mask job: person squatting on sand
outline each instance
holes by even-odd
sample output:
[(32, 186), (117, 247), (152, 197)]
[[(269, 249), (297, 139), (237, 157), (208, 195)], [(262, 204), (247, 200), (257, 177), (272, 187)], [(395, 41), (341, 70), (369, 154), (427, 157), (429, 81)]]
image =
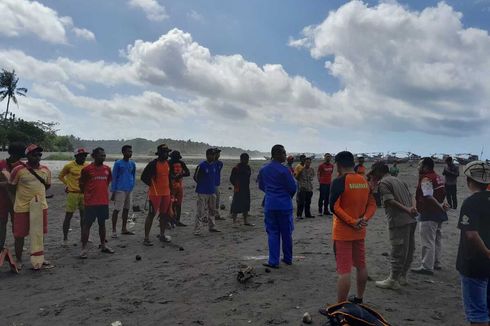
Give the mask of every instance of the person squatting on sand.
[(452, 157), (447, 157), (445, 161), (446, 165), (442, 174), (445, 178), (445, 188), (447, 201), (449, 206), (453, 209), (457, 209), (458, 204), (457, 203), (457, 179), (459, 176), (459, 167), (454, 164)]
[(187, 226), (181, 222), (182, 205), (184, 196), (184, 191), (183, 178), (190, 176), (190, 172), (185, 163), (181, 160), (182, 158), (180, 152), (175, 150), (171, 152), (169, 164), (170, 164), (170, 176), (172, 184), (171, 186), (173, 201), (172, 200), (173, 209), (172, 209), (175, 215), (174, 222), (176, 226), (183, 227)]
[(82, 234), (84, 210), (84, 195), (80, 189), (79, 182), (82, 169), (90, 164), (85, 161), (88, 154), (85, 148), (77, 148), (74, 153), (74, 160), (65, 165), (59, 174), (58, 178), (65, 186), (66, 199), (65, 210), (65, 217), (63, 223), (63, 246), (68, 246), (68, 235), (73, 214), (78, 210), (80, 215), (80, 232)]
[(148, 189), (149, 211), (145, 221), (145, 234), (143, 244), (146, 246), (152, 246), (153, 244), (149, 238), (151, 227), (154, 219), (158, 214), (160, 230), (159, 238), (161, 242), (170, 242), (172, 237), (165, 235), (166, 228), (171, 216), (171, 190), (170, 167), (168, 160), (169, 154), (171, 150), (166, 144), (162, 144), (157, 147), (157, 152), (155, 153), (158, 157), (147, 164), (142, 173), (141, 180), (149, 187)]
[(415, 217), (419, 214), (413, 204), (412, 197), (407, 184), (396, 177), (392, 176), (387, 165), (383, 162), (378, 162), (373, 165), (369, 174), (378, 184), (378, 189), (385, 207), (385, 212), (388, 222), (389, 239), (391, 246), (391, 272), (387, 279), (374, 283), (378, 287), (388, 289), (399, 289), (401, 285), (407, 285), (406, 277), (411, 265), (415, 248), (415, 236), (416, 222)]
[(219, 161), (221, 150), (217, 148), (213, 149), (215, 155), (214, 162), (216, 166), (216, 173), (215, 178), (216, 182), (215, 184), (216, 188), (215, 193), (215, 219), (218, 220), (223, 220), (225, 219), (220, 216), (220, 201), (221, 195), (220, 191), (221, 177), (221, 172), (223, 168), (224, 164), (220, 159)]
[(112, 216), (112, 238), (117, 238), (117, 223), (119, 212), (122, 212), (122, 225), (121, 234), (126, 235), (133, 235), (135, 234), (127, 229), (127, 222), (129, 214), (129, 211), (132, 205), (132, 193), (135, 185), (136, 171), (136, 165), (134, 161), (129, 159), (132, 157), (132, 147), (129, 145), (124, 145), (121, 150), (123, 157), (122, 159), (118, 160), (114, 163), (112, 171), (111, 196), (114, 203), (114, 208)]
[(364, 176), (354, 171), (354, 157), (352, 153), (344, 151), (339, 153), (335, 157), (335, 162), (339, 176), (332, 183), (330, 199), (330, 207), (334, 213), (333, 224), (333, 231), (334, 251), (336, 259), (337, 271), (339, 276), (337, 284), (337, 301), (340, 302), (346, 301), (350, 290), (351, 280), (351, 271), (353, 265), (357, 270), (357, 294), (353, 300), (358, 303), (362, 302), (368, 276), (366, 265), (365, 252), (365, 247), (366, 227), (370, 218), (372, 218), (376, 211), (376, 204), (371, 192), (368, 184)]
[(243, 215), (244, 225), (249, 226), (255, 226), (248, 221), (248, 214), (250, 210), (250, 185), (251, 169), (249, 165), (249, 155), (243, 152), (240, 156), (240, 163), (238, 164), (232, 169), (229, 181), (233, 186), (233, 197), (230, 211), (234, 226), (237, 224), (237, 218), (240, 213)]
[(197, 208), (195, 222), (194, 235), (198, 236), (201, 235), (203, 225), (208, 223), (208, 228), (210, 232), (222, 232), (216, 228), (215, 216), (216, 214), (216, 183), (218, 171), (218, 166), (216, 163), (216, 151), (212, 148), (206, 149), (206, 160), (201, 162), (196, 169), (193, 178), (196, 183), (197, 203)]
[(109, 185), (112, 179), (111, 170), (107, 165), (103, 164), (106, 158), (105, 149), (98, 147), (92, 151), (93, 162), (82, 169), (79, 183), (80, 189), (84, 195), (85, 214), (83, 218), (82, 233), (82, 246), (80, 258), (84, 259), (88, 258), (87, 244), (89, 239), (91, 226), (97, 220), (99, 228), (100, 248), (103, 253), (113, 254), (115, 251), (106, 245), (106, 228), (105, 223), (109, 216)]
[(444, 202), (445, 196), (444, 179), (434, 171), (434, 163), (433, 159), (429, 157), (425, 157), (419, 163), (419, 180), (416, 192), (416, 207), (419, 214), (420, 235), (422, 251), (421, 263), (418, 267), (411, 269), (412, 272), (421, 274), (432, 275), (434, 270), (441, 270), (442, 232), (442, 223), (448, 220), (447, 212), (449, 206)]
[(282, 145), (273, 145), (271, 152), (272, 161), (261, 168), (258, 175), (259, 189), (265, 193), (264, 213), (265, 217), (265, 226), (268, 237), (269, 255), (268, 262), (264, 265), (268, 267), (275, 268), (279, 267), (280, 250), (282, 240), (283, 262), (288, 265), (292, 265), (292, 254), (293, 250), (292, 235), (294, 228), (292, 199), (296, 192), (297, 186), (293, 176), (287, 167), (283, 165), (286, 159), (286, 151)]
[(13, 205), (14, 207), (15, 194), (9, 186), (9, 182), (10, 174), (14, 168), (20, 164), (20, 160), (25, 154), (25, 145), (17, 142), (18, 143), (10, 143), (8, 149), (9, 158), (0, 161), (0, 233), (0, 253), (8, 248), (4, 248), (6, 239), (8, 218), (10, 214), (10, 217), (13, 231), (14, 218)]
[(311, 213), (311, 201), (313, 194), (313, 183), (315, 175), (315, 170), (311, 166), (311, 158), (306, 158), (305, 161), (304, 167), (298, 171), (298, 172), (295, 176), (298, 182), (297, 207), (297, 219), (302, 219), (303, 210), (306, 218), (315, 218)]
[(490, 191), (485, 191), (490, 184), (490, 165), (480, 161), (475, 161), (465, 165), (464, 174), (467, 178), (467, 185), (471, 195), (463, 201), (457, 228), (461, 229), (456, 268), (460, 272), (464, 308), (467, 320), (472, 325), (489, 325), (490, 319), (490, 248)]
[(331, 154), (327, 153), (324, 156), (324, 163), (320, 164), (317, 170), (317, 175), (320, 186), (319, 193), (318, 209), (320, 217), (322, 214), (327, 215), (332, 215), (328, 209), (329, 203), (330, 189), (334, 167), (331, 161)]
[[(27, 159), (27, 163), (20, 162), (11, 172), (9, 183), (15, 187), (14, 220), (13, 227), (15, 242), (16, 265), (19, 270), (23, 268), (22, 257), (25, 236), (30, 234), (30, 203), (34, 198), (41, 203), (43, 224), (43, 234), (47, 234), (48, 228), (48, 205), (46, 199), (46, 190), (50, 188), (51, 184), (51, 171), (45, 166), (40, 164), (43, 150), (39, 145), (31, 144), (26, 148), (25, 153)], [(49, 266), (48, 262), (44, 261), (43, 266)]]

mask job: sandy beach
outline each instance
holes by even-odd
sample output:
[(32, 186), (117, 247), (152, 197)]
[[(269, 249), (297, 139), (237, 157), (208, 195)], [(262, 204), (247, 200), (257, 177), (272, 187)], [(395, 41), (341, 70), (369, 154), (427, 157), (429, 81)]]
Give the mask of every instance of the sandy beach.
[[(217, 234), (205, 233), (201, 238), (192, 235), (196, 199), (193, 180), (186, 178), (183, 221), (191, 226), (170, 230), (174, 243), (163, 247), (156, 242), (157, 224), (151, 229), (156, 246), (146, 247), (142, 246), (145, 212), (134, 213), (135, 223), (129, 226), (137, 235), (109, 239), (109, 245), (117, 252), (113, 255), (103, 254), (97, 248), (98, 242), (97, 225), (93, 226), (91, 237), (94, 241), (87, 260), (79, 259), (79, 219), (72, 220), (69, 248), (61, 246), (65, 199), (62, 185), (56, 182), (50, 191), (54, 196), (49, 202), (49, 232), (45, 241), (46, 257), (57, 268), (40, 272), (30, 271), (28, 255), (25, 255), (26, 268), (18, 275), (10, 273), (6, 264), (0, 268), (0, 325), (110, 325), (118, 320), (125, 325), (300, 325), (303, 313), (308, 312), (313, 316), (313, 325), (323, 325), (327, 319), (316, 312), (325, 304), (336, 302), (336, 277), (331, 235), (332, 223), (331, 218), (323, 216), (296, 222), (294, 234), (294, 264), (267, 273), (262, 264), (267, 258), (267, 241), (260, 204), (263, 195), (252, 182), (252, 220), (254, 227), (233, 227), (230, 219), (218, 222), (218, 227), (224, 232)], [(377, 289), (373, 280), (368, 283), (364, 302), (380, 311), (392, 325), (464, 325), (459, 278), (455, 265), (459, 234), (456, 226), (458, 211), (449, 211), (449, 222), (443, 226), (443, 270), (435, 272), (435, 276), (409, 275), (409, 285), (398, 291)], [(370, 277), (374, 280), (384, 279), (389, 272), (388, 255), (390, 249), (384, 209), (379, 209), (368, 227), (367, 244), (367, 260)], [(220, 213), (227, 218), (232, 192), (228, 179), (230, 172), (236, 161), (226, 159), (221, 190), (226, 210)], [(400, 177), (408, 183), (414, 193), (417, 179), (417, 168), (402, 164)], [(241, 264), (254, 266), (257, 275), (245, 284), (237, 283), (236, 276)], [(139, 181), (135, 190), (135, 205), (145, 206), (146, 188)], [(459, 178), (458, 195), (460, 202), (468, 195), (463, 178)], [(253, 180), (263, 162), (252, 162)], [(318, 191), (314, 193), (312, 211), (317, 212)], [(418, 232), (415, 265), (420, 257)], [(13, 249), (12, 237), (9, 233), (7, 243)], [(135, 255), (139, 255), (143, 258), (138, 262)], [(105, 225), (110, 230), (109, 220)]]

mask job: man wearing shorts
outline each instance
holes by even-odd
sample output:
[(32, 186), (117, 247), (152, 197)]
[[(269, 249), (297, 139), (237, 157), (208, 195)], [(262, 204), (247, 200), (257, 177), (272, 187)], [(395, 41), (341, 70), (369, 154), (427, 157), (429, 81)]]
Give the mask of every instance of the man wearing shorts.
[[(30, 217), (30, 203), (33, 198), (37, 197), (41, 204), (43, 211), (43, 233), (47, 235), (47, 229), (48, 205), (46, 199), (46, 189), (50, 187), (51, 183), (51, 171), (45, 166), (40, 164), (43, 149), (39, 145), (31, 144), (26, 148), (25, 153), (27, 159), (27, 163), (22, 163), (16, 166), (12, 171), (10, 177), (10, 184), (16, 187), (16, 191), (14, 207), (14, 229), (16, 264), (19, 271), (22, 267), (22, 256), (25, 236), (29, 235)], [(48, 264), (46, 260), (43, 264)]]
[(194, 179), (197, 184), (196, 186), (197, 200), (197, 209), (195, 222), (194, 235), (198, 236), (201, 235), (201, 230), (204, 224), (208, 224), (209, 232), (221, 232), (216, 227), (215, 219), (216, 209), (215, 203), (216, 199), (215, 192), (216, 194), (216, 184), (218, 169), (218, 167), (215, 161), (215, 149), (209, 148), (206, 152), (206, 160), (201, 162), (197, 167), (194, 174)]
[(184, 194), (184, 189), (183, 178), (190, 176), (190, 172), (186, 165), (182, 160), (182, 157), (179, 151), (172, 151), (170, 155), (171, 158), (169, 162), (170, 166), (170, 175), (172, 182), (172, 194), (174, 199), (173, 202), (173, 210), (175, 214), (175, 222), (177, 226), (181, 227), (185, 227), (187, 225), (181, 222), (181, 213)]
[(145, 184), (149, 186), (148, 197), (150, 204), (150, 209), (145, 222), (145, 237), (143, 243), (146, 246), (151, 246), (154, 244), (149, 240), (149, 235), (154, 217), (158, 215), (160, 222), (160, 241), (165, 242), (170, 242), (172, 237), (165, 235), (165, 230), (170, 218), (171, 212), (171, 191), (170, 168), (168, 160), (169, 154), (171, 151), (166, 144), (162, 144), (157, 147), (157, 152), (155, 153), (158, 157), (146, 165), (140, 178)]
[(108, 188), (111, 181), (111, 170), (108, 166), (103, 164), (106, 158), (105, 150), (99, 147), (92, 151), (93, 162), (82, 169), (79, 183), (80, 189), (84, 195), (85, 215), (83, 219), (82, 234), (82, 248), (80, 258), (84, 259), (88, 258), (87, 245), (92, 224), (97, 220), (99, 226), (100, 248), (103, 253), (108, 253), (113, 254), (115, 251), (106, 245), (106, 230), (105, 223), (109, 216), (109, 199)]
[(8, 149), (9, 157), (4, 160), (0, 160), (0, 232), (0, 254), (4, 249), (6, 239), (8, 218), (10, 214), (12, 226), (13, 228), (13, 211), (14, 193), (9, 189), (8, 182), (11, 172), (16, 166), (20, 165), (20, 160), (25, 154), (25, 145), (21, 143), (10, 143)]
[(68, 246), (68, 234), (70, 227), (70, 222), (73, 215), (76, 210), (79, 210), (80, 216), (80, 229), (82, 229), (82, 223), (84, 212), (84, 198), (79, 186), (79, 181), (82, 169), (88, 165), (86, 159), (88, 152), (83, 148), (79, 148), (75, 150), (74, 155), (75, 159), (64, 166), (60, 173), (58, 178), (65, 186), (65, 191), (67, 194), (65, 212), (65, 218), (63, 224), (63, 246)]
[(474, 161), (465, 166), (464, 173), (471, 195), (463, 202), (457, 227), (461, 230), (456, 267), (461, 276), (463, 302), (467, 320), (472, 325), (489, 325), (490, 319), (490, 225), (490, 192), (486, 190), (490, 183), (490, 165), (480, 161)]
[(358, 303), (362, 302), (368, 276), (365, 259), (365, 246), (364, 241), (366, 234), (366, 227), (369, 220), (375, 214), (376, 208), (376, 204), (372, 195), (368, 184), (364, 176), (354, 171), (354, 157), (352, 153), (345, 151), (338, 153), (335, 157), (335, 163), (340, 176), (333, 181), (331, 189), (330, 206), (334, 214), (333, 223), (333, 230), (334, 250), (336, 258), (337, 272), (339, 276), (337, 284), (337, 299), (339, 303), (347, 300), (350, 289), (350, 282), (352, 266), (356, 267), (357, 273), (357, 294), (352, 301)]
[(112, 171), (112, 181), (111, 186), (112, 198), (114, 202), (114, 210), (112, 216), (112, 238), (117, 238), (117, 231), (116, 231), (118, 215), (121, 210), (122, 212), (122, 227), (121, 234), (126, 235), (133, 235), (135, 234), (127, 229), (127, 222), (130, 208), (132, 204), (132, 193), (135, 183), (136, 163), (130, 159), (132, 156), (132, 147), (129, 145), (124, 145), (122, 148), (123, 159), (117, 160), (114, 164)]

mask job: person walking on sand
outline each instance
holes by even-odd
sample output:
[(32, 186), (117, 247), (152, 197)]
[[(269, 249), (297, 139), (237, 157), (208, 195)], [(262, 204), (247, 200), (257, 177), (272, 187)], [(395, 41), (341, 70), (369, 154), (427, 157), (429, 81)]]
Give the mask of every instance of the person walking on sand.
[(456, 268), (460, 274), (462, 291), (463, 303), (467, 321), (472, 325), (490, 325), (490, 308), (488, 304), (490, 300), (490, 191), (485, 191), (490, 185), (490, 165), (481, 161), (475, 161), (466, 165), (464, 172), (468, 188), (471, 194), (462, 204), (458, 225), (461, 232), (458, 250)]
[(238, 214), (243, 213), (244, 225), (249, 226), (255, 226), (248, 221), (248, 214), (250, 210), (250, 185), (251, 169), (249, 165), (249, 155), (246, 153), (242, 153), (240, 156), (240, 163), (235, 166), (232, 170), (230, 177), (230, 182), (234, 188), (234, 192), (231, 207), (231, 213), (234, 225), (235, 224), (236, 226)]
[(142, 173), (141, 180), (149, 187), (148, 192), (148, 197), (150, 204), (150, 208), (145, 221), (145, 234), (143, 244), (146, 246), (153, 246), (153, 243), (150, 241), (149, 236), (154, 217), (158, 215), (160, 222), (160, 233), (159, 238), (161, 242), (170, 242), (172, 237), (165, 235), (165, 231), (169, 222), (172, 213), (171, 210), (171, 184), (170, 165), (168, 161), (169, 154), (171, 150), (166, 144), (162, 144), (157, 147), (157, 152), (155, 153), (158, 157), (147, 164)]
[(14, 217), (13, 206), (15, 195), (9, 187), (9, 182), (10, 174), (14, 168), (20, 165), (20, 160), (25, 154), (25, 145), (18, 142), (11, 142), (8, 147), (8, 151), (9, 157), (4, 160), (0, 160), (0, 233), (0, 254), (7, 248), (4, 248), (6, 239), (8, 218), (10, 214), (10, 217), (13, 230)]
[(86, 158), (88, 154), (85, 148), (77, 148), (74, 153), (74, 160), (65, 165), (59, 174), (58, 178), (65, 186), (66, 199), (65, 212), (65, 216), (63, 224), (63, 246), (68, 247), (68, 236), (71, 220), (75, 212), (78, 210), (80, 215), (80, 233), (82, 233), (84, 210), (84, 197), (79, 186), (79, 181), (82, 169), (88, 165)]
[(201, 162), (196, 169), (193, 178), (196, 183), (197, 203), (197, 209), (195, 221), (194, 234), (196, 237), (201, 235), (203, 225), (208, 223), (208, 228), (210, 232), (222, 232), (217, 229), (215, 220), (216, 208), (215, 202), (216, 198), (216, 183), (218, 171), (218, 167), (215, 162), (216, 158), (216, 151), (212, 148), (206, 149), (206, 160)]
[(319, 165), (317, 172), (318, 180), (320, 185), (318, 205), (319, 216), (323, 214), (327, 215), (331, 215), (328, 207), (329, 205), (330, 187), (332, 179), (334, 168), (333, 164), (331, 162), (331, 154), (327, 153), (324, 156), (324, 162)]
[(449, 156), (445, 159), (446, 165), (442, 173), (445, 178), (445, 188), (447, 201), (451, 209), (457, 209), (458, 204), (457, 201), (457, 179), (459, 176), (459, 168), (453, 163), (453, 158)]
[[(25, 237), (30, 234), (30, 212), (31, 203), (35, 197), (41, 203), (42, 229), (44, 235), (46, 235), (48, 230), (48, 205), (46, 199), (46, 190), (50, 188), (51, 184), (51, 173), (49, 169), (40, 163), (42, 155), (43, 148), (35, 144), (31, 144), (26, 148), (25, 153), (27, 159), (27, 163), (20, 162), (11, 172), (9, 183), (15, 187), (14, 218), (13, 230), (15, 241), (16, 266), (20, 271), (23, 267), (22, 257)], [(47, 268), (51, 266), (47, 261), (43, 261), (42, 268)]]
[(394, 161), (392, 167), (390, 167), (389, 171), (390, 175), (394, 177), (398, 177), (400, 171), (398, 166), (398, 162), (396, 161)]
[(214, 148), (215, 157), (214, 162), (216, 166), (216, 173), (215, 177), (216, 181), (215, 204), (215, 220), (223, 220), (225, 219), (220, 216), (220, 199), (221, 195), (220, 191), (221, 177), (221, 172), (223, 168), (224, 164), (223, 163), (220, 159), (221, 150), (218, 148)]
[(292, 265), (293, 251), (292, 233), (294, 229), (292, 199), (296, 193), (297, 187), (295, 180), (286, 166), (283, 165), (286, 159), (286, 153), (285, 148), (281, 145), (274, 145), (271, 150), (272, 161), (261, 168), (258, 175), (259, 185), (259, 189), (265, 193), (264, 213), (265, 217), (265, 226), (268, 237), (269, 256), (268, 261), (264, 266), (272, 268), (279, 268), (280, 251), (282, 240), (283, 262), (287, 265)]
[(172, 182), (172, 196), (174, 197), (173, 206), (173, 211), (175, 214), (175, 219), (174, 219), (176, 226), (180, 227), (184, 227), (187, 225), (181, 222), (182, 202), (183, 204), (184, 191), (183, 178), (190, 176), (190, 172), (186, 165), (182, 160), (182, 157), (179, 151), (172, 151), (170, 155), (170, 175)]
[(313, 181), (315, 176), (315, 172), (311, 165), (311, 158), (306, 158), (304, 166), (295, 176), (298, 182), (298, 187), (299, 191), (297, 195), (297, 219), (303, 219), (302, 215), (304, 210), (306, 218), (315, 218), (311, 213), (311, 201), (313, 194)]
[(91, 226), (97, 220), (99, 228), (100, 248), (103, 253), (113, 254), (114, 250), (107, 246), (106, 241), (106, 228), (105, 223), (109, 218), (109, 185), (112, 179), (111, 170), (104, 162), (106, 158), (105, 149), (98, 147), (92, 150), (93, 162), (82, 169), (79, 181), (80, 190), (84, 193), (85, 214), (83, 218), (82, 233), (82, 246), (80, 258), (84, 259), (88, 258), (88, 253), (87, 244), (89, 239)]
[(449, 207), (444, 201), (445, 197), (444, 179), (434, 171), (434, 163), (433, 159), (429, 157), (425, 157), (419, 163), (419, 180), (416, 192), (416, 206), (419, 213), (420, 234), (422, 251), (421, 266), (411, 269), (412, 272), (420, 274), (432, 275), (434, 270), (439, 270), (442, 268), (441, 263), (442, 239), (442, 223), (448, 220), (447, 211)]
[(387, 279), (375, 282), (375, 286), (386, 289), (399, 289), (401, 285), (407, 285), (406, 277), (411, 265), (415, 248), (415, 236), (416, 222), (415, 218), (418, 213), (412, 202), (412, 197), (407, 184), (396, 177), (391, 175), (388, 166), (383, 162), (378, 162), (373, 165), (368, 175), (378, 183), (378, 189), (385, 206), (385, 212), (388, 222), (389, 239), (391, 246), (391, 272)]
[(354, 171), (354, 158), (353, 154), (347, 151), (339, 152), (335, 157), (336, 166), (339, 176), (332, 182), (330, 200), (330, 207), (334, 213), (333, 224), (333, 232), (334, 250), (338, 275), (337, 290), (337, 301), (342, 302), (347, 300), (351, 283), (350, 279), (352, 266), (356, 267), (357, 273), (357, 294), (352, 300), (353, 302), (362, 303), (364, 293), (368, 276), (365, 255), (365, 248), (366, 226), (375, 213), (376, 209), (376, 204), (372, 195), (368, 184), (364, 176)]
[(114, 202), (114, 208), (112, 216), (112, 238), (117, 238), (117, 223), (119, 212), (122, 212), (122, 226), (121, 235), (133, 235), (135, 234), (127, 229), (127, 223), (130, 209), (132, 205), (132, 193), (135, 185), (136, 171), (136, 163), (131, 159), (133, 151), (132, 150), (132, 146), (128, 145), (124, 145), (121, 150), (123, 157), (122, 159), (116, 161), (113, 166), (112, 173), (112, 180), (111, 187), (112, 199)]

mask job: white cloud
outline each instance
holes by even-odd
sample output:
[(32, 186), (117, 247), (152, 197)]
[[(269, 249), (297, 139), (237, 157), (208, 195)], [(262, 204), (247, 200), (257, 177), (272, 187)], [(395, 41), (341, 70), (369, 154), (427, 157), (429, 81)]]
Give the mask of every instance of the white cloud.
[(327, 61), (325, 66), (329, 73), (342, 81), (343, 91), (332, 95), (335, 99), (344, 94), (350, 94), (344, 105), (356, 108), (359, 117), (366, 121), (384, 123), (385, 128), (397, 130), (419, 130), (424, 132), (450, 134), (465, 134), (481, 132), (489, 117), (488, 103), (490, 99), (490, 37), (486, 31), (473, 28), (464, 28), (461, 21), (462, 15), (443, 2), (434, 7), (429, 7), (420, 12), (410, 10), (395, 2), (384, 3), (371, 7), (360, 1), (352, 1), (329, 13), (328, 17), (319, 25), (306, 27), (303, 31), (304, 38), (289, 41), (291, 46), (307, 48), (314, 59), (334, 56), (332, 61)]
[(18, 107), (14, 105), (10, 107), (10, 111), (17, 116), (27, 120), (34, 121), (42, 120), (43, 121), (50, 121), (59, 122), (63, 119), (63, 115), (61, 111), (52, 103), (43, 98), (32, 97), (24, 97), (18, 98)]
[(203, 22), (204, 20), (204, 19), (203, 15), (194, 10), (190, 10), (192, 11), (187, 14), (187, 17), (191, 19), (199, 22)]
[(132, 7), (141, 9), (145, 13), (147, 18), (152, 21), (156, 21), (156, 22), (165, 20), (168, 16), (166, 10), (164, 6), (159, 4), (158, 0), (129, 0), (129, 5)]
[(95, 36), (93, 32), (84, 28), (75, 28), (77, 27), (73, 28), (73, 31), (77, 37), (83, 38), (83, 39), (91, 41), (95, 41)]
[(31, 34), (34, 34), (42, 40), (52, 43), (67, 44), (67, 29), (73, 29), (74, 33), (78, 36), (91, 40), (95, 39), (95, 35), (88, 30), (74, 27), (72, 17), (60, 17), (56, 11), (36, 1), (22, 0), (2, 0), (0, 3), (0, 33), (8, 37), (18, 37)]

